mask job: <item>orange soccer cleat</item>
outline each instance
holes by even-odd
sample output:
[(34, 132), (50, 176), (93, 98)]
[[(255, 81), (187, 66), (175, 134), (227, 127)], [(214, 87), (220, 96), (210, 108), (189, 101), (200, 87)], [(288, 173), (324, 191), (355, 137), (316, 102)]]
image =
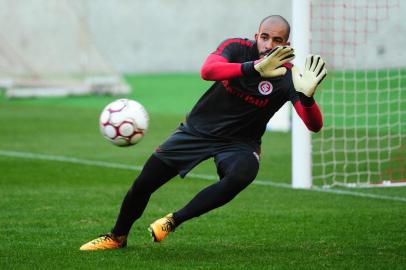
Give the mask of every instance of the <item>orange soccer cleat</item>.
[(102, 235), (95, 239), (85, 244), (80, 247), (80, 250), (89, 251), (100, 250), (113, 249), (124, 248), (127, 244), (127, 237), (126, 235), (122, 236), (114, 236), (113, 234), (109, 233), (110, 234), (106, 234)]
[(157, 220), (151, 224), (150, 225), (148, 229), (150, 232), (154, 242), (161, 242), (164, 238), (168, 236), (169, 233), (175, 230), (175, 223), (173, 218), (173, 214), (169, 214), (164, 217)]

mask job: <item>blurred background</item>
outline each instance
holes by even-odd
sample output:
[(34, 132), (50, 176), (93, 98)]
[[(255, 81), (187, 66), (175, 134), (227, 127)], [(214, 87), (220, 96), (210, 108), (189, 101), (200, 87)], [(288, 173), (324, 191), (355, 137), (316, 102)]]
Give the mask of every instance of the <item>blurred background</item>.
[[(4, 61), (11, 60), (5, 50), (9, 49), (25, 58), (38, 60), (31, 64), (33, 69), (53, 69), (49, 64), (53, 55), (61, 55), (61, 48), (64, 48), (65, 61), (81, 61), (85, 67), (92, 58), (101, 57), (116, 70), (123, 73), (197, 72), (206, 56), (223, 40), (230, 37), (245, 37), (252, 38), (262, 18), (271, 14), (280, 14), (290, 20), (291, 15), (289, 2), (285, 3), (274, 1), (215, 1), (171, 0), (136, 1), (130, 0), (117, 1), (85, 0), (62, 0), (56, 1), (38, 0), (30, 1), (20, 0), (14, 1), (0, 0), (1, 11), (0, 18), (2, 34), (2, 65), (4, 69)], [(74, 55), (82, 55), (80, 59), (70, 59)]]
[[(0, 61), (1, 73), (29, 69), (33, 72), (57, 72), (61, 65), (73, 72), (80, 68), (104, 69), (108, 67), (122, 73), (197, 72), (206, 56), (224, 39), (232, 37), (246, 37), (252, 39), (261, 19), (272, 14), (280, 14), (291, 22), (291, 1), (272, 1), (260, 0), (250, 1), (228, 0), (224, 1), (162, 0), (145, 1), (129, 0), (114, 1), (110, 0), (60, 0), (56, 1), (40, 0), (0, 0)], [(355, 50), (354, 58), (357, 63), (371, 68), (382, 67), (397, 67), (406, 61), (406, 52), (402, 49), (406, 42), (403, 34), (406, 27), (402, 22), (402, 15), (406, 9), (402, 1), (375, 1), (357, 0), (352, 4), (362, 6), (369, 2), (367, 9), (341, 8), (336, 10), (334, 14), (332, 9), (313, 9), (313, 15), (320, 27), (328, 28), (333, 24), (336, 31), (327, 31), (314, 37), (315, 39), (334, 40), (334, 44), (328, 44), (336, 50), (346, 54)], [(342, 1), (331, 1), (313, 0), (312, 4), (316, 6), (333, 4), (338, 7), (346, 3)]]

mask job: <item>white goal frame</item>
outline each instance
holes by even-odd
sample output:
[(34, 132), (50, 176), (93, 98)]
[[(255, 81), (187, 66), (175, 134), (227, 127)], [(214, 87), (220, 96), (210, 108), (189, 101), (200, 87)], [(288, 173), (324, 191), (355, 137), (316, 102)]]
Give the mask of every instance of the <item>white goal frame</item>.
[[(312, 175), (311, 170), (312, 166), (311, 157), (311, 137), (310, 133), (296, 112), (292, 112), (292, 188), (305, 188), (307, 189), (312, 187)], [(306, 57), (310, 50), (310, 0), (292, 0), (292, 20), (291, 41), (292, 45), (295, 49), (295, 54), (296, 56), (293, 62), (296, 65), (303, 68)]]

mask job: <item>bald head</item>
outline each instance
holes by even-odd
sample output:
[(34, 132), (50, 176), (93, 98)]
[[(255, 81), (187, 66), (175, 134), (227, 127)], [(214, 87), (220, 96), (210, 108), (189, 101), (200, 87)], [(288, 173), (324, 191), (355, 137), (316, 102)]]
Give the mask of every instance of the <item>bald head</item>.
[(279, 15), (272, 15), (265, 17), (260, 23), (259, 27), (259, 31), (261, 31), (261, 27), (265, 24), (279, 25), (284, 28), (285, 28), (286, 33), (285, 37), (284, 37), (286, 41), (289, 39), (290, 31), (290, 25), (287, 20), (283, 17)]
[(290, 26), (286, 19), (279, 15), (272, 15), (263, 19), (260, 24), (258, 33), (255, 34), (255, 39), (257, 43), (257, 47), (260, 59), (262, 58), (270, 52), (274, 48), (277, 46), (290, 46), (290, 42), (288, 41), (290, 33)]

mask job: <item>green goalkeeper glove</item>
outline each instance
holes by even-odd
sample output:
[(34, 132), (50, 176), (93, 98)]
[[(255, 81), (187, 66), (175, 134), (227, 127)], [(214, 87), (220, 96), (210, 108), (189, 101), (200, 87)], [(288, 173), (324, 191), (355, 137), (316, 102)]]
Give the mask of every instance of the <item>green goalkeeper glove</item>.
[(325, 63), (321, 56), (317, 55), (310, 55), (306, 58), (304, 74), (300, 74), (300, 71), (295, 65), (292, 69), (292, 77), (294, 85), (296, 91), (301, 92), (305, 95), (309, 97), (313, 96), (315, 92), (317, 87), (327, 75), (327, 71), (325, 67)]
[(280, 76), (284, 75), (287, 71), (285, 67), (280, 66), (294, 59), (295, 55), (294, 54), (294, 49), (291, 47), (283, 46), (277, 46), (266, 56), (262, 59), (258, 60), (254, 63), (254, 69), (260, 73), (261, 77), (268, 78)]

